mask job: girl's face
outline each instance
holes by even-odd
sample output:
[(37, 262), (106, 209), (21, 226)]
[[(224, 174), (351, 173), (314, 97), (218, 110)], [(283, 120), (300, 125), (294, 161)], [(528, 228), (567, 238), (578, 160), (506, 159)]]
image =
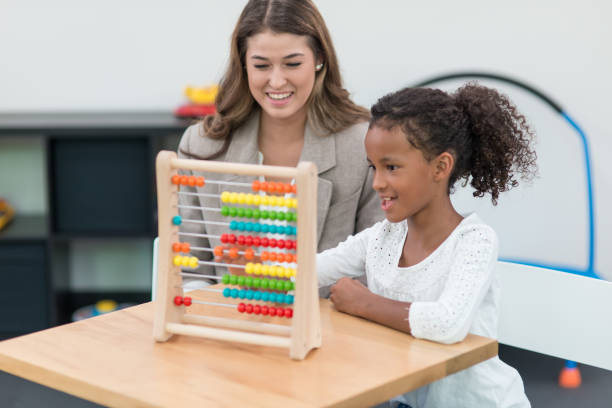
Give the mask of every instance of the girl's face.
[(410, 217), (414, 217), (428, 207), (433, 198), (439, 190), (438, 185), (434, 180), (435, 168), (433, 163), (426, 160), (421, 151), (411, 145), (400, 128), (396, 126), (391, 129), (386, 129), (375, 126), (368, 130), (365, 140), (365, 144), (368, 160), (374, 171), (373, 189), (380, 195), (381, 205), (387, 219), (391, 222), (400, 222)]
[(268, 30), (247, 38), (246, 62), (249, 90), (262, 109), (262, 114), (267, 115), (271, 118), (281, 120), (302, 119), (307, 113), (306, 103), (312, 91), (315, 80), (315, 59), (314, 54), (308, 44), (308, 37), (285, 33), (275, 33)]

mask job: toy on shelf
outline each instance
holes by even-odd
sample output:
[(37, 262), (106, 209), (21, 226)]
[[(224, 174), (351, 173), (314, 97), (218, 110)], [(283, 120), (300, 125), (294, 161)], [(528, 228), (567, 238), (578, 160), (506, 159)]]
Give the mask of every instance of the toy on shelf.
[(8, 201), (2, 198), (0, 198), (0, 230), (1, 230), (13, 219), (14, 215), (14, 209), (9, 205)]
[[(318, 292), (315, 258), (316, 252), (316, 206), (317, 176), (316, 165), (303, 161), (296, 168), (181, 159), (173, 152), (163, 151), (158, 154), (156, 165), (157, 173), (159, 240), (154, 326), (154, 338), (161, 342), (168, 340), (173, 334), (197, 336), (220, 340), (287, 348), (292, 359), (303, 360), (310, 350), (321, 346), (321, 335)], [(229, 218), (227, 223), (214, 221), (183, 219), (177, 211), (184, 206), (178, 204), (179, 195), (195, 195), (219, 200), (219, 208), (186, 206), (185, 208), (219, 212)], [(206, 302), (184, 295), (182, 277), (217, 280), (224, 285), (203, 289), (215, 293), (215, 302)], [(219, 236), (181, 232), (178, 227), (183, 223), (208, 223), (232, 230)], [(238, 319), (186, 313), (186, 309), (195, 304), (204, 304), (207, 310), (214, 308), (232, 308)], [(192, 247), (180, 238), (193, 235), (220, 239), (224, 246), (209, 248)], [(196, 255), (203, 252), (213, 252), (218, 257), (235, 259), (242, 255), (248, 261), (244, 265), (199, 260)], [(198, 274), (192, 271), (200, 265), (227, 266), (230, 273), (222, 276)], [(213, 178), (220, 173), (253, 176), (253, 183), (231, 182)], [(181, 186), (202, 187), (206, 184), (220, 186), (222, 192), (218, 194), (182, 191)], [(295, 180), (295, 184), (275, 182), (260, 182), (260, 176)], [(227, 191), (226, 189), (250, 189), (253, 193)], [(262, 220), (284, 220), (284, 226)], [(247, 218), (255, 222), (230, 220), (234, 217)], [(235, 236), (234, 231), (248, 231), (246, 235)], [(260, 206), (275, 207), (275, 210), (263, 210)], [(277, 235), (290, 235), (286, 240)]]
[(190, 103), (178, 107), (174, 112), (175, 116), (185, 118), (197, 118), (216, 113), (215, 101), (218, 91), (218, 85), (211, 85), (213, 86), (198, 87), (186, 86), (184, 93)]

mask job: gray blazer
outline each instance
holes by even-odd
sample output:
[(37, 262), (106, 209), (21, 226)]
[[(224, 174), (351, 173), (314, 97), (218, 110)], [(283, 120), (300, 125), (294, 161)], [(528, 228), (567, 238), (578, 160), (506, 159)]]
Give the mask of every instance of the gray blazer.
[[(368, 167), (364, 145), (364, 139), (367, 129), (367, 123), (358, 123), (338, 133), (325, 136), (318, 135), (308, 123), (305, 129), (305, 139), (300, 161), (310, 161), (315, 163), (318, 169), (317, 216), (318, 252), (334, 247), (349, 236), (366, 228), (383, 219), (383, 215), (378, 198), (372, 187), (372, 175)], [(258, 151), (257, 134), (259, 127), (259, 113), (256, 113), (240, 128), (235, 131), (227, 153), (214, 160), (258, 164)], [(179, 157), (188, 158), (182, 151), (195, 154), (202, 157), (212, 154), (221, 148), (223, 141), (210, 139), (205, 136), (201, 124), (195, 124), (187, 129), (180, 142)], [(184, 223), (181, 227), (181, 232), (194, 232), (219, 236), (229, 230), (224, 226)], [(181, 215), (186, 219), (228, 222), (229, 220), (218, 212), (195, 210), (182, 210)], [(181, 196), (180, 204), (213, 208), (219, 208), (219, 198), (191, 196)], [(250, 193), (250, 188), (229, 187), (216, 184), (207, 184), (196, 191), (202, 193), (219, 194), (225, 190)], [(255, 177), (227, 174), (212, 174), (203, 174), (204, 178), (251, 183)], [(221, 244), (219, 238), (182, 238), (197, 247), (214, 247)], [(209, 274), (222, 275), (228, 271), (225, 267), (209, 267), (200, 267), (199, 272)], [(197, 255), (202, 260), (212, 259), (212, 253), (202, 252)], [(236, 235), (249, 233), (237, 231)]]

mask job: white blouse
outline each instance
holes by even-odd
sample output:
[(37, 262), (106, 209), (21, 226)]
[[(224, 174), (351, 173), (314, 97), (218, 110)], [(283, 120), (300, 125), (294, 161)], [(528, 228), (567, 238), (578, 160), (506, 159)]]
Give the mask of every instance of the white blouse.
[[(408, 231), (407, 222), (391, 223), (386, 220), (380, 222), (317, 256), (319, 286), (331, 285), (343, 276), (356, 277), (366, 274), (369, 289), (374, 293), (391, 299), (412, 303), (408, 317), (413, 337), (449, 344), (463, 340), (468, 333), (497, 338), (497, 326), (500, 290), (498, 280), (494, 270), (497, 261), (498, 243), (496, 233), (474, 213), (464, 219), (438, 248), (422, 261), (410, 267), (397, 267)], [(495, 357), (479, 364), (397, 398), (413, 407), (529, 407), (520, 376), (516, 370)]]

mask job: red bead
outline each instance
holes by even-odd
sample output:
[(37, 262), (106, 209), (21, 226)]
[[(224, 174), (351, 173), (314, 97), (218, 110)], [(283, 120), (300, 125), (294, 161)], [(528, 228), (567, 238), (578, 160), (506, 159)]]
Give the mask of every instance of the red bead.
[(252, 190), (256, 192), (259, 191), (260, 187), (260, 182), (258, 180), (254, 180), (252, 183)]
[(293, 310), (290, 308), (286, 308), (284, 311), (284, 313), (285, 317), (290, 318), (292, 318), (293, 314)]
[(245, 245), (249, 246), (253, 245), (253, 237), (251, 236), (246, 236), (245, 241)]
[(228, 243), (228, 234), (226, 233), (224, 233), (222, 234), (220, 239), (222, 243)]
[(237, 307), (237, 309), (240, 313), (244, 313), (246, 308), (246, 305), (244, 303), (240, 303)]
[(180, 175), (176, 174), (172, 176), (171, 180), (172, 184), (178, 185), (179, 183), (180, 185)]
[(186, 306), (190, 306), (192, 303), (192, 298), (190, 297), (185, 297), (183, 301), (184, 305)]
[(276, 314), (276, 308), (274, 307), (269, 307), (269, 315), (271, 316), (275, 316)]
[(237, 240), (235, 235), (233, 234), (228, 234), (228, 237), (227, 242), (231, 244), (237, 243), (236, 242)]
[(251, 304), (247, 304), (246, 307), (246, 313), (250, 314), (253, 313), (253, 305)]
[(237, 237), (237, 243), (240, 245), (245, 245), (245, 236), (241, 235)]
[(174, 299), (174, 304), (178, 306), (180, 306), (183, 302), (183, 300), (181, 296), (175, 296)]
[(285, 240), (281, 239), (280, 238), (277, 242), (277, 244), (278, 248), (282, 249), (285, 248), (286, 244)]
[(268, 306), (265, 306), (265, 305), (261, 307), (261, 314), (263, 315), (267, 315), (269, 314), (269, 310)]
[(297, 241), (290, 241), (291, 243), (291, 248), (289, 249), (297, 249)]
[(253, 246), (257, 246), (257, 247), (261, 245), (261, 239), (259, 237), (255, 236), (253, 239)]
[(196, 178), (196, 185), (199, 187), (203, 187), (205, 184), (205, 178), (200, 176)]
[(261, 238), (261, 245), (264, 247), (268, 247), (269, 245), (269, 239), (265, 237)]
[(259, 305), (255, 305), (253, 308), (253, 313), (257, 314), (258, 316), (261, 312), (261, 306)]
[(269, 246), (273, 247), (274, 249), (277, 245), (277, 240), (273, 238), (269, 239)]

